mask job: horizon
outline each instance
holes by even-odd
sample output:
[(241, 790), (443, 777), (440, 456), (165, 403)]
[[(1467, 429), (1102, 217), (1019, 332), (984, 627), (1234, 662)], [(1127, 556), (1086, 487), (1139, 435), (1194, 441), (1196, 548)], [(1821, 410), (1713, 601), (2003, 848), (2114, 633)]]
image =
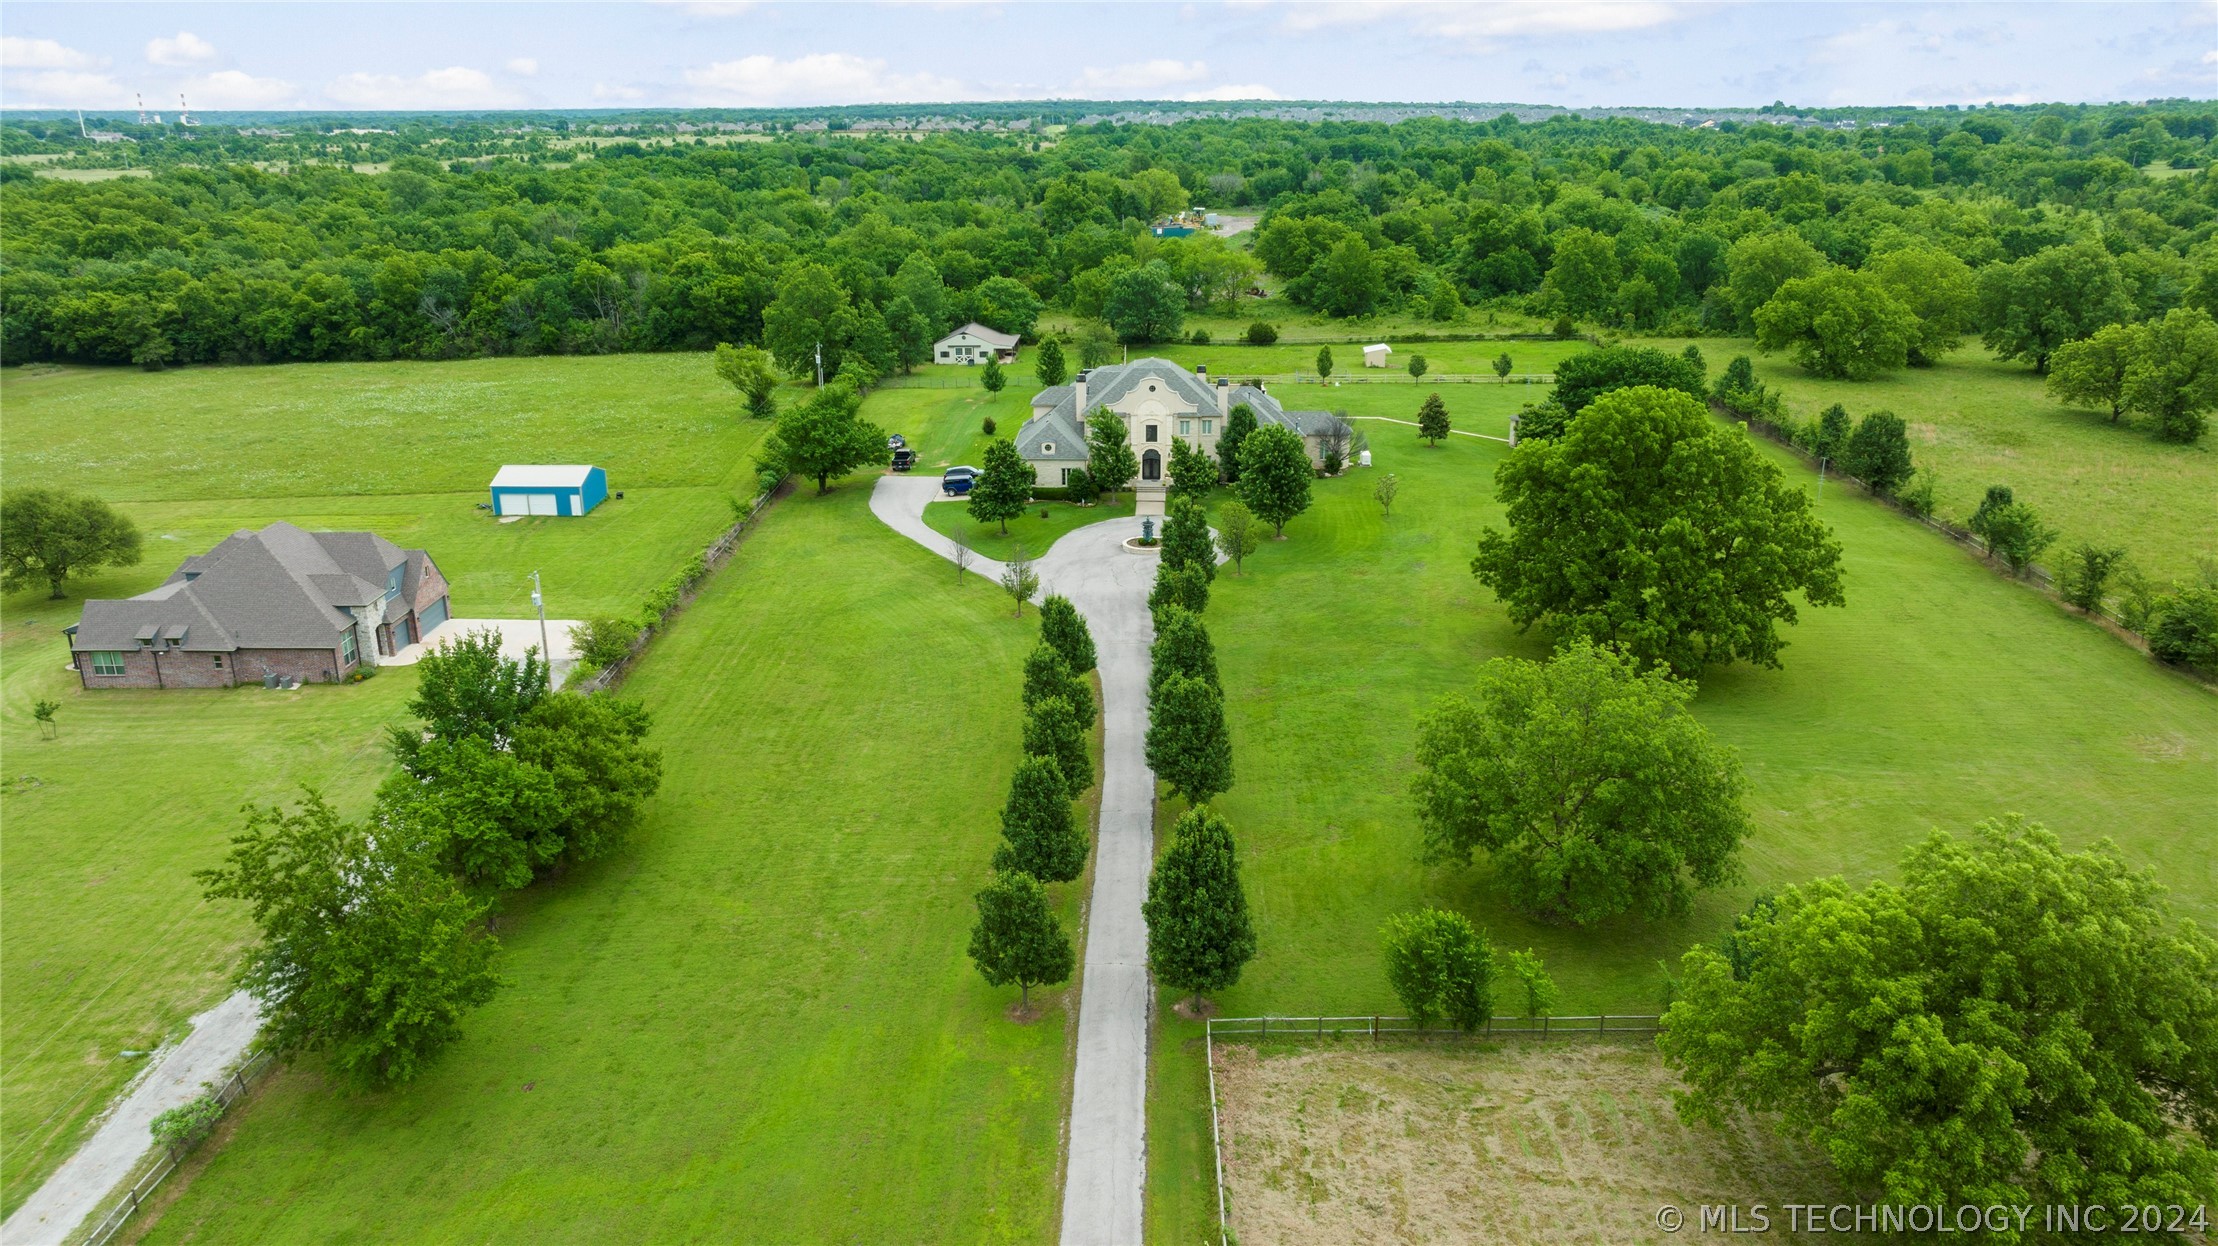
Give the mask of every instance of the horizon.
[(530, 4), (265, 6), (240, 4), (10, 5), (9, 33), (0, 39), (0, 110), (134, 112), (137, 96), (168, 113), (181, 93), (196, 112), (274, 114), (749, 110), (1024, 103), (1489, 106), (1471, 95), (1538, 101), (1524, 108), (1746, 110), (1794, 97), (1804, 109), (2115, 103), (2218, 96), (2218, 0), (2137, 4), (1859, 4), (1600, 2), (1556, 4), (1286, 3), (1251, 0), (1224, 4)]

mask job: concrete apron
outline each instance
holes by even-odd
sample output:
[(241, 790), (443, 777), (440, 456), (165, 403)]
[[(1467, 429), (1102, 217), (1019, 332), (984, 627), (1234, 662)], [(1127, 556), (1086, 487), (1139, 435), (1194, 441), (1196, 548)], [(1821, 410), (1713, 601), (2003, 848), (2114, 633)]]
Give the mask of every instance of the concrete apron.
[[(1142, 1241), (1148, 1036), (1154, 995), (1146, 966), (1146, 931), (1141, 910), (1152, 865), (1155, 779), (1144, 758), (1151, 621), (1145, 602), (1159, 559), (1124, 547), (1141, 530), (1138, 516), (1103, 521), (1068, 533), (1033, 564), (1041, 579), (1041, 593), (1067, 596), (1087, 622), (1095, 643), (1103, 695), (1104, 745), (1103, 796), (1081, 984), (1077, 1054), (1067, 1138), (1068, 1157), (1061, 1234), (1063, 1246), (1132, 1246)], [(953, 559), (954, 545), (922, 522), (923, 507), (939, 494), (938, 482), (887, 476), (878, 480), (870, 505), (882, 522), (945, 558)], [(997, 580), (1004, 564), (973, 557), (971, 569)]]

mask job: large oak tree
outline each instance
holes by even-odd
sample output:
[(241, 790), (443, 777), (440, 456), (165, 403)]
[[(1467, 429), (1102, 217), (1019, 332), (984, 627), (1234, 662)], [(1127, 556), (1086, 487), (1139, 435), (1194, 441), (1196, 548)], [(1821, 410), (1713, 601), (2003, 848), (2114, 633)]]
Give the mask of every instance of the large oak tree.
[(1521, 443), (1496, 470), (1497, 491), (1507, 508), (1509, 530), (1483, 532), (1472, 571), (1501, 598), (1519, 627), (1542, 624), (1564, 637), (1619, 644), (1644, 663), (1663, 663), (1684, 675), (1714, 663), (1746, 660), (1775, 667), (1783, 644), (1774, 624), (1796, 620), (1795, 592), (1814, 605), (1843, 605), (1837, 541), (1814, 515), (1809, 498), (1755, 451), (1742, 433), (1713, 423), (1700, 401), (1681, 393), (1640, 386), (1604, 394), (1553, 439)]
[(1898, 1203), (2195, 1207), (2218, 1202), (2218, 943), (2171, 911), (2151, 873), (2130, 868), (2105, 840), (2089, 852), (2067, 853), (2053, 834), (2014, 818), (1981, 824), (1968, 840), (1936, 833), (1904, 857), (1900, 883), (1876, 882), (1857, 890), (1834, 878), (1792, 887), (1742, 918), (1725, 949), (1699, 946), (1686, 954), (1659, 1045), (1692, 1089), (1679, 1100), (1683, 1115), (1716, 1123), (1742, 1109), (1775, 1114), (1780, 1127), (1828, 1156), (1847, 1182)]

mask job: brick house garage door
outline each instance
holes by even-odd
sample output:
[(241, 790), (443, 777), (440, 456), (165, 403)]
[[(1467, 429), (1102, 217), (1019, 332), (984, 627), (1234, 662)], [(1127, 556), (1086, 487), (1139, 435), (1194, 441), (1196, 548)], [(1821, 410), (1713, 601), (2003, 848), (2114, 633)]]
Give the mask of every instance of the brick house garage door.
[(421, 635), (427, 635), (447, 620), (449, 612), (449, 602), (444, 597), (421, 612), (418, 618), (418, 627)]

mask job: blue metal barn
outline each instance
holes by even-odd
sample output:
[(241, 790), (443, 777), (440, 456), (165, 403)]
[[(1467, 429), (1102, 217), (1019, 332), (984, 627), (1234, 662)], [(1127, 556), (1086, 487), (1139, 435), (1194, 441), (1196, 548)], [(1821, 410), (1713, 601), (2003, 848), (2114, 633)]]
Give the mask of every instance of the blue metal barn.
[(505, 465), (498, 471), (491, 484), (492, 507), (497, 516), (578, 516), (586, 514), (606, 499), (608, 492), (605, 472), (597, 466), (575, 465)]

